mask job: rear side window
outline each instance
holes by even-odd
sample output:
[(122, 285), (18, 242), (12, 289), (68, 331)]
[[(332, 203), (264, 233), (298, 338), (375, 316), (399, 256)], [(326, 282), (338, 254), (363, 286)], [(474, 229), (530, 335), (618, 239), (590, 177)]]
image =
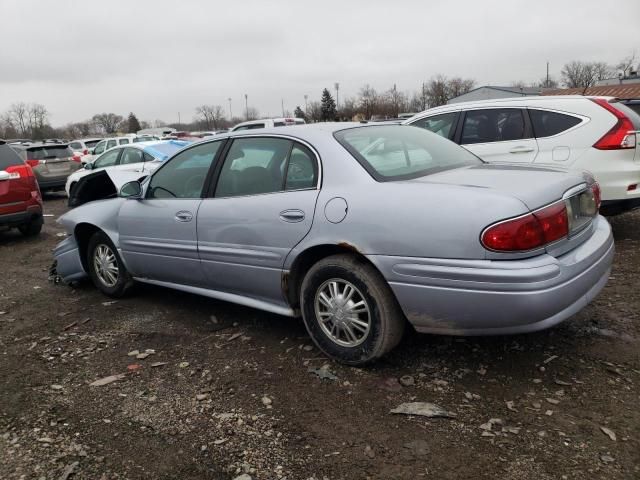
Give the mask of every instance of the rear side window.
[(27, 159), (32, 160), (54, 159), (57, 158), (68, 158), (74, 155), (69, 147), (62, 145), (58, 145), (56, 146), (52, 145), (49, 146), (35, 147), (27, 149)]
[(371, 126), (352, 128), (336, 132), (334, 136), (359, 162), (376, 181), (404, 180), (420, 177), (451, 169), (482, 164), (482, 160), (450, 141), (423, 129), (410, 126), (394, 125), (396, 126)]
[(539, 138), (547, 137), (555, 135), (565, 131), (581, 123), (581, 119), (573, 116), (549, 111), (529, 109), (530, 116), (535, 136)]
[(12, 148), (5, 144), (1, 144), (0, 147), (0, 170), (4, 170), (9, 167), (14, 166), (23, 165), (24, 163), (22, 159), (18, 155)]
[(129, 144), (129, 139), (125, 139), (127, 138), (124, 139), (120, 139), (119, 142), (120, 145), (127, 144)]
[(521, 109), (513, 108), (509, 109), (494, 109), (472, 110), (466, 113), (462, 131), (461, 144), (466, 145), (470, 144), (485, 143), (518, 140), (531, 137), (527, 131), (523, 113)]
[(454, 132), (457, 119), (457, 112), (452, 112), (420, 119), (412, 123), (411, 125), (426, 129), (445, 138), (451, 139)]

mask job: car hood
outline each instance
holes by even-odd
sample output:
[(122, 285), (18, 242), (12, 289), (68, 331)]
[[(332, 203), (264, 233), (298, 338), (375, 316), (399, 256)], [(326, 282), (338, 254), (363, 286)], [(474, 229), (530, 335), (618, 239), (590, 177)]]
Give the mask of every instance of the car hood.
[(588, 180), (584, 177), (559, 168), (498, 164), (483, 164), (477, 166), (462, 168), (442, 172), (408, 181), (411, 182), (436, 184), (445, 184), (473, 188), (488, 189), (520, 199), (531, 211), (560, 199), (567, 190)]

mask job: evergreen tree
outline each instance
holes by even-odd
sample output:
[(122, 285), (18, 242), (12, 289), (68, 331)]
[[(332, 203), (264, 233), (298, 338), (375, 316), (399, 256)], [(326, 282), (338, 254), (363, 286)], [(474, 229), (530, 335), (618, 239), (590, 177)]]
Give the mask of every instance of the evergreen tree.
[(137, 133), (137, 131), (141, 130), (140, 122), (139, 122), (137, 118), (133, 112), (131, 112), (128, 117), (128, 133)]
[(325, 88), (322, 93), (321, 104), (321, 112), (323, 121), (331, 121), (335, 120), (337, 112), (336, 109), (336, 103), (328, 89)]
[(306, 116), (304, 112), (300, 107), (301, 106), (296, 106), (295, 110), (294, 111), (294, 116), (297, 118), (301, 118), (306, 120)]

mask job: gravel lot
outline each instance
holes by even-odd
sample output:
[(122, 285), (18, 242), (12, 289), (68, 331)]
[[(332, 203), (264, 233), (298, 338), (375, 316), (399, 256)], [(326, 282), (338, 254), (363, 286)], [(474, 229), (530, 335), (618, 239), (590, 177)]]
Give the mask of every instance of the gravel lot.
[[(617, 249), (613, 277), (594, 303), (557, 329), (530, 335), (468, 339), (409, 334), (392, 354), (372, 367), (358, 370), (329, 362), (312, 346), (301, 322), (222, 302), (154, 287), (140, 287), (133, 297), (114, 302), (98, 293), (89, 283), (73, 288), (47, 281), (52, 251), (62, 231), (54, 219), (66, 210), (66, 199), (52, 194), (46, 200), (46, 224), (41, 237), (26, 240), (16, 232), (0, 232), (0, 352), (0, 479), (90, 479), (185, 478), (242, 479), (454, 479), (471, 478), (530, 479), (640, 478), (640, 211), (612, 219)], [(408, 401), (430, 401), (456, 414), (455, 418), (430, 418), (390, 414), (391, 409)], [(122, 373), (114, 383), (91, 387), (93, 381)]]

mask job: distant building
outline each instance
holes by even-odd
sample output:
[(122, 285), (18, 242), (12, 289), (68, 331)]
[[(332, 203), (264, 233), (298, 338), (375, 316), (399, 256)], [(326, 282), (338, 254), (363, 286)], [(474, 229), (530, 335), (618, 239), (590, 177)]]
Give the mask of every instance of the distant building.
[(640, 78), (636, 69), (632, 68), (629, 72), (629, 76), (624, 76), (621, 72), (618, 77), (600, 80), (596, 82), (595, 86), (602, 86), (621, 85), (636, 84), (640, 84)]
[(471, 101), (491, 100), (505, 98), (511, 98), (521, 96), (540, 96), (543, 89), (535, 87), (516, 87), (494, 86), (483, 86), (472, 90), (467, 93), (451, 99), (447, 102), (450, 104)]
[(631, 83), (612, 85), (604, 85), (585, 88), (576, 88), (544, 90), (542, 95), (574, 95), (597, 96), (609, 96), (616, 97), (623, 100), (627, 100), (640, 99), (640, 82), (635, 83)]

